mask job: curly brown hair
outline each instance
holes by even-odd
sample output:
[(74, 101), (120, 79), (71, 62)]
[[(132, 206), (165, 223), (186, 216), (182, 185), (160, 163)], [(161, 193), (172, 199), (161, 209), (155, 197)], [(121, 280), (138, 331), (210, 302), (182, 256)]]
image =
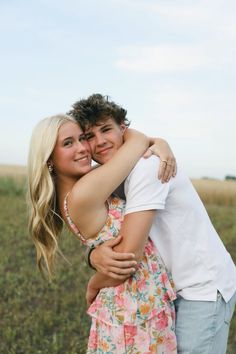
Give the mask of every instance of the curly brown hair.
[(123, 108), (115, 103), (116, 102), (111, 101), (109, 96), (98, 94), (92, 94), (86, 99), (82, 99), (76, 102), (72, 105), (73, 109), (70, 110), (67, 114), (74, 117), (80, 125), (83, 130), (94, 125), (99, 125), (101, 121), (103, 121), (109, 118), (113, 118), (118, 125), (124, 123), (127, 127), (130, 125), (130, 121), (126, 117), (127, 111)]

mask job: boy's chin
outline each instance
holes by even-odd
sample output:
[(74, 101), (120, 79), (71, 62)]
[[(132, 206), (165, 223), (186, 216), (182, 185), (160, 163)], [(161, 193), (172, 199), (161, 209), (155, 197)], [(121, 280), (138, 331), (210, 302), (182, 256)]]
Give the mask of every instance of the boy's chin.
[(110, 159), (111, 158), (104, 158), (106, 157), (103, 158), (98, 160), (97, 158), (96, 162), (102, 165), (103, 164), (107, 163)]
[(101, 164), (101, 165), (106, 163), (112, 158), (114, 154), (106, 154), (108, 155), (97, 158), (93, 158), (93, 160), (99, 164)]

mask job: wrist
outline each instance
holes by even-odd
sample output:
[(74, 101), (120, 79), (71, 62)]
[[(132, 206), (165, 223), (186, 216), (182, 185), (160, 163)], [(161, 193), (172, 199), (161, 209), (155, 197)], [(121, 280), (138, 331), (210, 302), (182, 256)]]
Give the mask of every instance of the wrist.
[(96, 269), (91, 261), (91, 255), (94, 250), (95, 250), (95, 246), (90, 246), (92, 247), (87, 247), (86, 252), (85, 250), (85, 254), (84, 256), (86, 264), (91, 268), (91, 269), (96, 270)]

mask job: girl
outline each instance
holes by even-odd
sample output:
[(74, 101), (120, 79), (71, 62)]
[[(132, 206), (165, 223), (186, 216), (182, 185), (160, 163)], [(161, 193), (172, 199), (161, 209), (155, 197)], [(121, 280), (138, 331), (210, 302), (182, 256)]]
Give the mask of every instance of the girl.
[[(91, 157), (89, 145), (81, 128), (71, 116), (59, 115), (42, 120), (36, 127), (33, 133), (30, 146), (28, 168), (30, 217), (29, 226), (37, 251), (37, 261), (39, 268), (43, 271), (43, 260), (50, 277), (52, 273), (55, 254), (58, 250), (58, 237), (63, 225), (62, 218), (69, 227), (81, 240), (86, 245), (95, 246), (107, 240), (118, 236), (122, 224), (124, 205), (122, 200), (111, 194), (130, 172), (149, 145), (149, 139), (141, 133), (128, 129), (124, 133), (124, 143), (112, 159), (99, 168), (91, 169)], [(87, 353), (176, 353), (176, 340), (174, 332), (174, 315), (173, 302), (175, 294), (163, 263), (152, 243), (148, 238), (148, 233), (143, 236), (146, 241), (143, 254), (139, 262), (135, 273), (123, 283), (118, 281), (113, 284), (117, 286), (102, 289), (87, 311), (92, 318), (90, 334)], [(155, 215), (150, 212), (150, 219)]]

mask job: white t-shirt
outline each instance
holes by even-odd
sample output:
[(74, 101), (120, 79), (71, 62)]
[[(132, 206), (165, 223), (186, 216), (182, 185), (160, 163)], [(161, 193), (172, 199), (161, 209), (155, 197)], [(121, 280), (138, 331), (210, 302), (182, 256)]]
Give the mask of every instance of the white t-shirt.
[(218, 289), (227, 303), (236, 290), (236, 268), (230, 256), (213, 226), (205, 209), (197, 193), (191, 183), (188, 177), (186, 177), (179, 167), (176, 177), (171, 179), (170, 182), (163, 184), (158, 180), (157, 175), (159, 160), (157, 157), (153, 156), (147, 159), (140, 159), (125, 181), (126, 209), (125, 214), (146, 210), (157, 209), (156, 216), (150, 231), (150, 237), (159, 251), (168, 269), (171, 271), (176, 288), (179, 295), (188, 300), (211, 301), (215, 301), (217, 296)]

